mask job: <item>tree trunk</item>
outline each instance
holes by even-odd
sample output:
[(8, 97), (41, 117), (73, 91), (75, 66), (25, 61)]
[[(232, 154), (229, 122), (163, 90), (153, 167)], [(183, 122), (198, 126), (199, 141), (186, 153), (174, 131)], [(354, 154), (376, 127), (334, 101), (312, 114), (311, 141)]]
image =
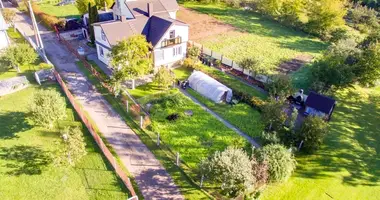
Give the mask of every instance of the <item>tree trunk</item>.
[(135, 88), (135, 79), (132, 79), (132, 90), (136, 89)]

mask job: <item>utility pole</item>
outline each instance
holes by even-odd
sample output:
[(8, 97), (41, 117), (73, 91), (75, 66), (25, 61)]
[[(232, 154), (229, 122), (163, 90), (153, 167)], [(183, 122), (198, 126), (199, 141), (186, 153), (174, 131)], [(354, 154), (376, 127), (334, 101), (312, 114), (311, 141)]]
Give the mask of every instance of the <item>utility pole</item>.
[(45, 55), (44, 47), (40, 34), (38, 27), (33, 10), (31, 4), (30, 0), (29, 2), (28, 0), (28, 5), (32, 21), (35, 34), (37, 46), (39, 50), (40, 50), (43, 55), (44, 58), (46, 58), (46, 53)]

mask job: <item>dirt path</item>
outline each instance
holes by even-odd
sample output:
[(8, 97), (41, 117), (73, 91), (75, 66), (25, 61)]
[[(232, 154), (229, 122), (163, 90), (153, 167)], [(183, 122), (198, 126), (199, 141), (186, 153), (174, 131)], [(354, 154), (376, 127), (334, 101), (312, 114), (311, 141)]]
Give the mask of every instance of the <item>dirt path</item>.
[[(124, 121), (113, 109), (100, 93), (93, 89), (92, 85), (78, 68), (75, 63), (76, 59), (62, 44), (57, 41), (54, 34), (45, 28), (40, 26), (45, 49), (51, 62), (60, 70), (63, 77), (67, 82), (68, 86), (78, 101), (96, 124), (109, 143), (110, 143), (130, 173), (134, 176), (140, 190), (146, 199), (183, 199), (183, 197), (166, 170), (134, 132), (128, 127)], [(16, 23), (26, 35), (33, 35), (30, 18), (24, 14), (18, 13)]]

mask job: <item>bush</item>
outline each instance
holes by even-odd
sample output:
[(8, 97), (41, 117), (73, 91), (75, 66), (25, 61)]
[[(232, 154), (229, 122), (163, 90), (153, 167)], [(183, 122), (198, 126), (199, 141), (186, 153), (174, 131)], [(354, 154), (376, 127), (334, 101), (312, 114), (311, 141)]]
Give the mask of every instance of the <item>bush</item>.
[(249, 157), (245, 151), (241, 149), (237, 149), (229, 147), (222, 152), (217, 151), (208, 159), (204, 160), (200, 163), (199, 167), (201, 174), (206, 176), (216, 183), (220, 184), (223, 192), (233, 197), (237, 196), (240, 193), (254, 186), (255, 180), (253, 169), (253, 165)]
[(31, 102), (30, 106), (31, 118), (35, 123), (43, 126), (48, 128), (52, 128), (55, 122), (66, 118), (66, 102), (64, 97), (62, 97), (60, 93), (54, 90), (38, 90), (34, 95)]
[(40, 10), (39, 6), (35, 3), (32, 3), (32, 8), (34, 13), (43, 23), (47, 28), (49, 28), (53, 29), (54, 26), (63, 22), (60, 22), (65, 20), (63, 19), (58, 19), (57, 17), (47, 14)]
[(224, 0), (226, 4), (232, 7), (239, 8), (242, 2), (241, 0)]
[(190, 47), (187, 50), (187, 57), (192, 59), (195, 60), (193, 61), (198, 60), (199, 54), (200, 56), (201, 51), (198, 47), (194, 46)]
[(289, 178), (296, 167), (296, 161), (292, 153), (282, 145), (276, 144), (269, 144), (271, 145), (267, 145), (262, 148), (257, 150), (256, 152), (257, 160), (262, 163), (267, 163), (268, 165), (269, 177), (269, 181), (272, 182), (280, 182), (285, 181)]
[(294, 91), (293, 85), (292, 83), (291, 76), (279, 74), (272, 77), (272, 81), (270, 81), (267, 85), (266, 83), (266, 88), (268, 89), (270, 96), (275, 97), (279, 97), (282, 99), (284, 99), (290, 95), (292, 95)]
[(328, 124), (322, 118), (315, 116), (310, 116), (305, 119), (305, 120), (300, 130), (299, 131), (299, 139), (300, 141), (304, 141), (303, 145), (303, 149), (307, 152), (311, 153), (317, 150), (323, 142), (324, 138), (328, 132)]
[(154, 78), (154, 82), (155, 82), (162, 88), (166, 89), (174, 83), (175, 79), (175, 75), (167, 68), (162, 66), (163, 67), (160, 67), (158, 71), (155, 75)]
[(85, 146), (86, 146), (83, 135), (82, 131), (77, 127), (74, 128), (66, 127), (61, 133), (62, 142), (64, 146), (64, 147), (61, 151), (61, 155), (59, 155), (56, 161), (57, 164), (67, 165), (68, 164), (74, 166), (76, 162), (80, 160), (83, 156), (87, 154)]
[(261, 141), (262, 139), (262, 143), (263, 145), (272, 144), (279, 144), (281, 141), (277, 133), (275, 132), (267, 132), (263, 131), (260, 137)]
[(363, 6), (359, 4), (356, 4), (350, 11), (347, 16), (351, 21), (354, 25), (354, 29), (355, 28), (362, 32), (367, 32), (369, 28), (370, 29), (375, 29), (379, 27), (379, 25), (377, 17), (378, 13), (373, 9), (366, 7), (368, 6)]
[(37, 53), (35, 52), (33, 48), (29, 45), (25, 43), (20, 43), (22, 44), (13, 45), (9, 47), (6, 49), (2, 58), (4, 61), (8, 62), (11, 66), (15, 68), (19, 71), (19, 67), (25, 65), (30, 64), (36, 61), (38, 57)]
[(265, 103), (266, 102), (257, 97), (253, 96), (250, 101), (250, 104), (249, 105), (259, 110), (260, 112), (263, 105), (264, 106)]

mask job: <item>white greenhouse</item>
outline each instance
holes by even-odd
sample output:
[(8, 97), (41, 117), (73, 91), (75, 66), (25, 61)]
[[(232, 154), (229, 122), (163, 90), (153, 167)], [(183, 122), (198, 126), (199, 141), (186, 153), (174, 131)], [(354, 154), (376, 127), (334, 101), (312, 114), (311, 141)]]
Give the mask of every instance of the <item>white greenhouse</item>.
[(217, 103), (224, 102), (222, 101), (230, 102), (232, 99), (233, 93), (232, 95), (232, 90), (204, 73), (199, 71), (194, 71), (188, 79), (190, 87), (205, 97)]

